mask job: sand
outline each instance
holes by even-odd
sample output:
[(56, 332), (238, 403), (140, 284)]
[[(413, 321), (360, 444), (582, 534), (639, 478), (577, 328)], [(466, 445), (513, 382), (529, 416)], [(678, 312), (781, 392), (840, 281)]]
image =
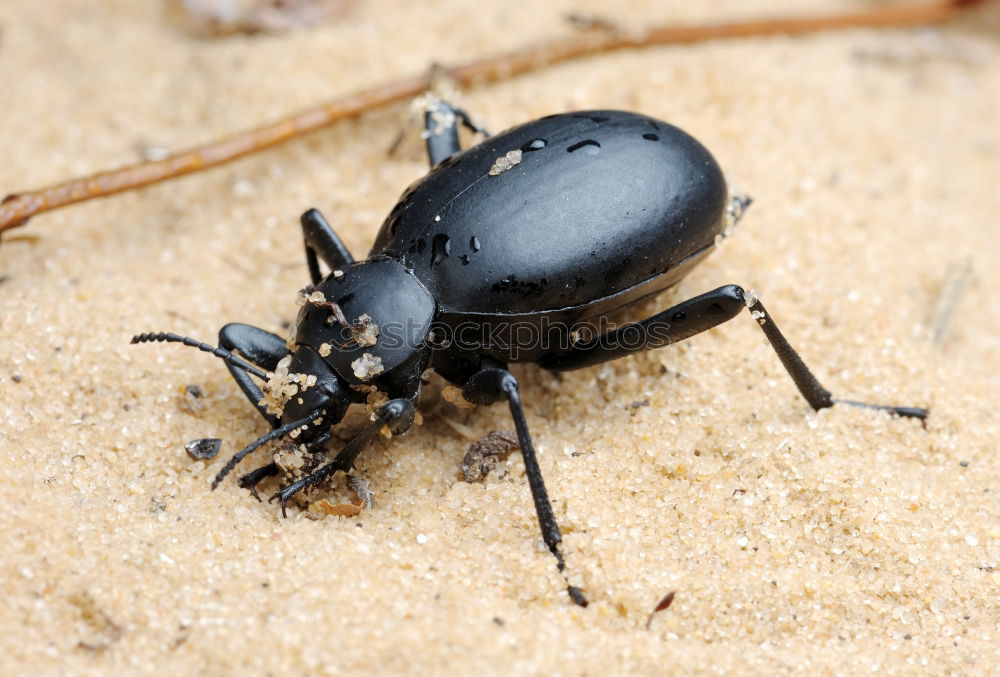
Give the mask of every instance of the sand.
[[(404, 438), (376, 441), (357, 464), (374, 491), (375, 506), (355, 517), (315, 519), (255, 502), (231, 480), (212, 493), (208, 484), (226, 456), (267, 430), (216, 358), (177, 345), (127, 345), (139, 331), (171, 330), (212, 342), (226, 321), (245, 321), (280, 333), (295, 314), (294, 294), (308, 281), (296, 219), (307, 206), (321, 208), (355, 254), (363, 254), (400, 192), (426, 170), (419, 141), (412, 136), (395, 158), (385, 153), (407, 116), (405, 105), (390, 107), (212, 172), (39, 217), (0, 245), (0, 512), (0, 674), (546, 674), (1000, 674), (1000, 471), (995, 410), (1000, 388), (1000, 241), (995, 234), (1000, 205), (1000, 8), (995, 7), (939, 30), (852, 31), (794, 39), (770, 38), (651, 49), (582, 60), (464, 93), (463, 104), (492, 130), (564, 110), (606, 107), (639, 111), (673, 122), (701, 139), (754, 204), (731, 238), (667, 297), (645, 305), (638, 315), (731, 281), (760, 291), (769, 310), (828, 387), (841, 397), (931, 407), (926, 425), (848, 406), (812, 413), (748, 315), (672, 348), (558, 377), (528, 365), (515, 367), (557, 516), (563, 525), (570, 580), (587, 591), (590, 608), (576, 608), (539, 536), (520, 457), (516, 452), (479, 485), (456, 479), (469, 440), (434, 411)], [(49, 0), (0, 6), (1, 192), (23, 189), (134, 161), (144, 152), (181, 148), (429, 65), (494, 53), (572, 30), (561, 16), (570, 9), (600, 12), (601, 3), (363, 2), (340, 20), (286, 34), (206, 40), (190, 36), (156, 2)], [(615, 16), (627, 26), (859, 6), (862, 2), (629, 2), (615, 3)], [(445, 413), (477, 436), (512, 427), (503, 406)], [(933, 340), (940, 304), (965, 264), (972, 270), (944, 341)], [(189, 459), (183, 443), (208, 436), (224, 439), (222, 456), (210, 462)], [(203, 389), (199, 412), (181, 406), (187, 384)], [(647, 623), (651, 609), (671, 590), (675, 602)]]

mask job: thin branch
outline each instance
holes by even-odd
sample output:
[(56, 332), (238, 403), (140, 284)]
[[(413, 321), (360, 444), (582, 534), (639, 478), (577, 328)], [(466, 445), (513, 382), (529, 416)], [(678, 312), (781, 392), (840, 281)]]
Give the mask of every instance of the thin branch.
[[(428, 84), (427, 75), (416, 75), (395, 80), (376, 87), (328, 101), (255, 129), (240, 132), (189, 150), (179, 152), (161, 160), (139, 163), (65, 182), (45, 188), (8, 195), (0, 205), (0, 232), (23, 225), (34, 215), (79, 202), (139, 188), (213, 167), (285, 142), (372, 109), (410, 98), (425, 90)], [(771, 19), (693, 26), (662, 26), (636, 30), (590, 31), (444, 69), (444, 73), (460, 87), (473, 87), (510, 78), (568, 60), (624, 49), (673, 44), (688, 44), (710, 40), (781, 34), (798, 35), (821, 31), (865, 27), (883, 28), (930, 24), (946, 20), (985, 0), (952, 0), (927, 4), (881, 7), (859, 13), (828, 16)]]
[(948, 269), (935, 308), (933, 317), (931, 338), (936, 348), (943, 349), (950, 335), (957, 310), (970, 282), (973, 278), (973, 261), (971, 256), (952, 262)]

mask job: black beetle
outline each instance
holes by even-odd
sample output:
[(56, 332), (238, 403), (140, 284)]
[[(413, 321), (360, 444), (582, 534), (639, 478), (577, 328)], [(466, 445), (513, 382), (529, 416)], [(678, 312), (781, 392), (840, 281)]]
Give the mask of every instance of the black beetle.
[[(465, 399), (480, 405), (506, 398), (513, 418), (544, 542), (564, 569), (559, 532), (530, 437), (515, 377), (506, 368), (510, 362), (535, 362), (549, 370), (573, 370), (677, 342), (726, 322), (747, 306), (807, 402), (816, 410), (841, 403), (887, 409), (896, 415), (925, 418), (926, 409), (882, 406), (833, 399), (788, 343), (756, 296), (730, 284), (682, 302), (643, 321), (615, 327), (606, 319), (627, 306), (671, 288), (713, 249), (727, 222), (728, 190), (718, 163), (698, 141), (674, 126), (642, 115), (608, 110), (552, 115), (509, 130), (461, 152), (456, 122), (475, 128), (463, 111), (435, 101), (425, 114), (427, 147), (433, 169), (405, 191), (381, 228), (367, 259), (357, 263), (318, 211), (309, 209), (301, 219), (312, 285), (301, 292), (303, 304), (290, 340), (245, 324), (227, 324), (219, 333), (221, 349), (169, 333), (140, 334), (132, 342), (178, 341), (224, 358), (235, 381), (274, 429), (235, 455), (214, 478), (213, 488), (248, 454), (270, 440), (291, 436), (309, 450), (321, 452), (350, 404), (364, 402), (373, 386), (390, 399), (373, 414), (373, 422), (329, 462), (272, 496), (284, 507), (294, 494), (352, 466), (361, 449), (385, 426), (397, 434), (410, 428), (424, 370), (431, 369), (461, 388)], [(279, 472), (272, 462), (244, 476), (239, 483), (256, 494), (256, 483)], [(568, 587), (574, 602), (587, 604), (580, 589)], [(323, 276), (320, 259), (332, 270)], [(234, 349), (259, 368), (233, 355)], [(263, 389), (250, 376), (267, 381)]]

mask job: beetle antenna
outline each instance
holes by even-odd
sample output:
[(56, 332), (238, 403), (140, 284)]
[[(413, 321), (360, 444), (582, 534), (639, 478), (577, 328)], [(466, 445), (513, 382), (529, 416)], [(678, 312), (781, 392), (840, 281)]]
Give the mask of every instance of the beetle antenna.
[(169, 342), (182, 343), (187, 346), (195, 347), (202, 351), (210, 353), (223, 360), (228, 364), (243, 370), (265, 381), (269, 378), (264, 371), (239, 358), (229, 351), (194, 339), (167, 332), (144, 333), (134, 336), (129, 343), (134, 344), (152, 342)]
[(261, 446), (269, 441), (283, 437), (318, 418), (323, 413), (321, 409), (313, 410), (310, 414), (303, 418), (281, 426), (270, 431), (236, 453), (217, 474), (212, 482), (211, 487), (214, 491), (221, 482), (236, 466), (241, 460)]

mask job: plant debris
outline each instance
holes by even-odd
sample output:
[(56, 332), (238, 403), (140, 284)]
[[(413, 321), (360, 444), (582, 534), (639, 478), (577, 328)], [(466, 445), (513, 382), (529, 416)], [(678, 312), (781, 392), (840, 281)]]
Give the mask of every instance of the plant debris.
[(487, 435), (470, 445), (466, 453), (461, 466), (462, 475), (465, 482), (474, 482), (482, 480), (493, 470), (500, 461), (504, 460), (516, 449), (520, 449), (516, 434), (512, 431), (492, 431)]
[(358, 475), (348, 474), (346, 478), (347, 487), (354, 492), (363, 507), (367, 510), (372, 508), (374, 504), (374, 495), (370, 488), (372, 482)]
[(206, 408), (206, 404), (204, 400), (204, 394), (200, 386), (193, 384), (179, 388), (179, 395), (177, 399), (178, 408), (182, 411), (188, 414), (199, 418)]
[(309, 504), (309, 511), (314, 514), (325, 515), (330, 515), (342, 517), (353, 517), (360, 514), (362, 507), (351, 503), (333, 504), (328, 499), (322, 498)]
[(79, 647), (93, 651), (103, 651), (109, 648), (120, 639), (123, 633), (123, 628), (112, 620), (104, 610), (98, 607), (96, 602), (87, 591), (70, 596), (68, 601), (77, 608), (84, 623), (98, 636), (90, 641), (81, 640), (77, 643)]
[(655, 614), (669, 608), (673, 602), (677, 591), (671, 591), (664, 596), (650, 613), (647, 619), (646, 625), (646, 629), (649, 630)]

